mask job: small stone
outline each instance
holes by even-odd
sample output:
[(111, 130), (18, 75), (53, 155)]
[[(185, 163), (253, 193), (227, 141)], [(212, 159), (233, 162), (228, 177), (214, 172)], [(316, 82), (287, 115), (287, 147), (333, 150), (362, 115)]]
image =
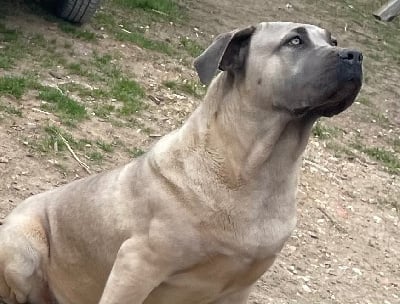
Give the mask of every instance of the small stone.
[(21, 187), (17, 185), (13, 185), (12, 188), (17, 191), (21, 191), (23, 189)]
[(352, 268), (352, 271), (357, 274), (357, 275), (362, 276), (362, 273), (360, 269), (356, 268)]
[(382, 222), (382, 218), (381, 218), (378, 216), (374, 215), (373, 218), (374, 222), (378, 224)]
[(9, 161), (9, 159), (5, 157), (0, 157), (0, 163), (8, 163)]
[(294, 274), (297, 274), (297, 272), (294, 266), (292, 265), (291, 264), (288, 268), (289, 271)]
[(148, 95), (149, 99), (150, 99), (157, 105), (159, 105), (161, 103), (161, 99), (157, 97), (152, 95)]
[(287, 248), (290, 253), (294, 253), (297, 249), (296, 247), (291, 245), (287, 245)]
[(308, 276), (299, 276), (299, 278), (304, 280), (305, 282), (309, 282), (310, 281), (310, 277)]
[(62, 79), (63, 77), (64, 76), (60, 73), (56, 71), (50, 71), (49, 74), (53, 77), (57, 79)]
[(308, 285), (304, 284), (303, 284), (302, 287), (305, 292), (310, 293), (313, 291), (311, 289)]

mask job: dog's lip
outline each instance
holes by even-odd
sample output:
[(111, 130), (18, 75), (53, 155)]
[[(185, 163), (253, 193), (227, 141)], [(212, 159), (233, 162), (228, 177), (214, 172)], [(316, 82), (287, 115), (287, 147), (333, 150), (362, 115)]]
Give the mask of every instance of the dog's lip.
[(349, 97), (349, 98), (342, 99), (340, 102), (334, 103), (329, 104), (324, 107), (316, 108), (316, 109), (312, 111), (322, 116), (329, 117), (336, 115), (342, 112), (350, 106), (354, 102), (354, 98), (353, 97)]
[(315, 106), (307, 106), (296, 108), (291, 111), (294, 116), (301, 117), (310, 114), (314, 114), (322, 116), (330, 117), (334, 115), (338, 114), (348, 108), (354, 101), (361, 87), (361, 79), (351, 79), (345, 83), (341, 89), (337, 90), (324, 99), (329, 101), (322, 104)]
[(355, 78), (346, 82), (341, 89), (334, 93), (329, 100), (331, 101), (326, 104), (321, 106), (320, 109), (316, 109), (321, 116), (330, 117), (338, 114), (342, 112), (352, 105), (361, 88), (362, 83), (361, 78)]

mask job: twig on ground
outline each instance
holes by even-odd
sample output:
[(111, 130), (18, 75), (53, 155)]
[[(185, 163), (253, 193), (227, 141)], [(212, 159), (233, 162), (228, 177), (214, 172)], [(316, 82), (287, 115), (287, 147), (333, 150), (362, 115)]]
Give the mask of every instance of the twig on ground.
[(158, 10), (152, 9), (151, 9), (152, 11), (158, 14), (165, 16), (170, 16), (166, 13)]
[(149, 134), (149, 137), (154, 138), (162, 137), (162, 135), (160, 134)]
[(59, 133), (57, 133), (58, 135), (64, 143), (69, 151), (73, 157), (78, 163), (81, 167), (83, 167), (85, 171), (89, 174), (91, 174), (91, 172), (89, 166), (80, 160), (75, 153), (71, 147), (66, 139)]
[(348, 233), (346, 229), (339, 225), (327, 212), (323, 207), (317, 206), (317, 209), (321, 211), (321, 212), (331, 223), (339, 232), (344, 233)]
[(48, 115), (52, 114), (49, 112), (44, 111), (36, 108), (32, 108), (33, 111)]
[(326, 168), (312, 161), (306, 159), (305, 158), (304, 163), (310, 165), (323, 172), (326, 173), (330, 172), (329, 169)]

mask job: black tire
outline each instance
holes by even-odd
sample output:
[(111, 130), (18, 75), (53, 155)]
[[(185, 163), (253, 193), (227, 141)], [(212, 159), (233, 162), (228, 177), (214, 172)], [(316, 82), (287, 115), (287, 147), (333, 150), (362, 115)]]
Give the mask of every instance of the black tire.
[(57, 0), (57, 12), (58, 16), (68, 21), (82, 24), (88, 22), (93, 15), (99, 7), (101, 0)]

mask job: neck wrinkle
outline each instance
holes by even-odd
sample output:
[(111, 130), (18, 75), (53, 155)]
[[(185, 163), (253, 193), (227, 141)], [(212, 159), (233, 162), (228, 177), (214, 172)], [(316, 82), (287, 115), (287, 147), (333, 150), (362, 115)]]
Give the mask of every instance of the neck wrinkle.
[[(287, 142), (290, 147), (292, 141), (302, 142), (303, 135), (297, 134), (301, 130), (296, 130), (298, 123), (294, 129), (291, 118), (286, 112), (255, 106), (258, 104), (248, 98), (255, 98), (241, 87), (231, 85), (228, 89), (223, 79), (224, 75), (219, 75), (217, 80), (212, 84), (202, 105), (202, 118), (206, 117), (207, 125), (204, 134), (204, 145), (208, 153), (213, 157), (216, 164), (215, 171), (230, 188), (236, 188), (246, 183), (250, 180), (269, 163), (271, 157), (277, 149), (284, 149), (279, 141)], [(305, 149), (301, 149), (289, 157), (288, 161), (295, 162)], [(288, 128), (292, 130), (287, 132)], [(295, 134), (291, 135), (294, 130)]]

